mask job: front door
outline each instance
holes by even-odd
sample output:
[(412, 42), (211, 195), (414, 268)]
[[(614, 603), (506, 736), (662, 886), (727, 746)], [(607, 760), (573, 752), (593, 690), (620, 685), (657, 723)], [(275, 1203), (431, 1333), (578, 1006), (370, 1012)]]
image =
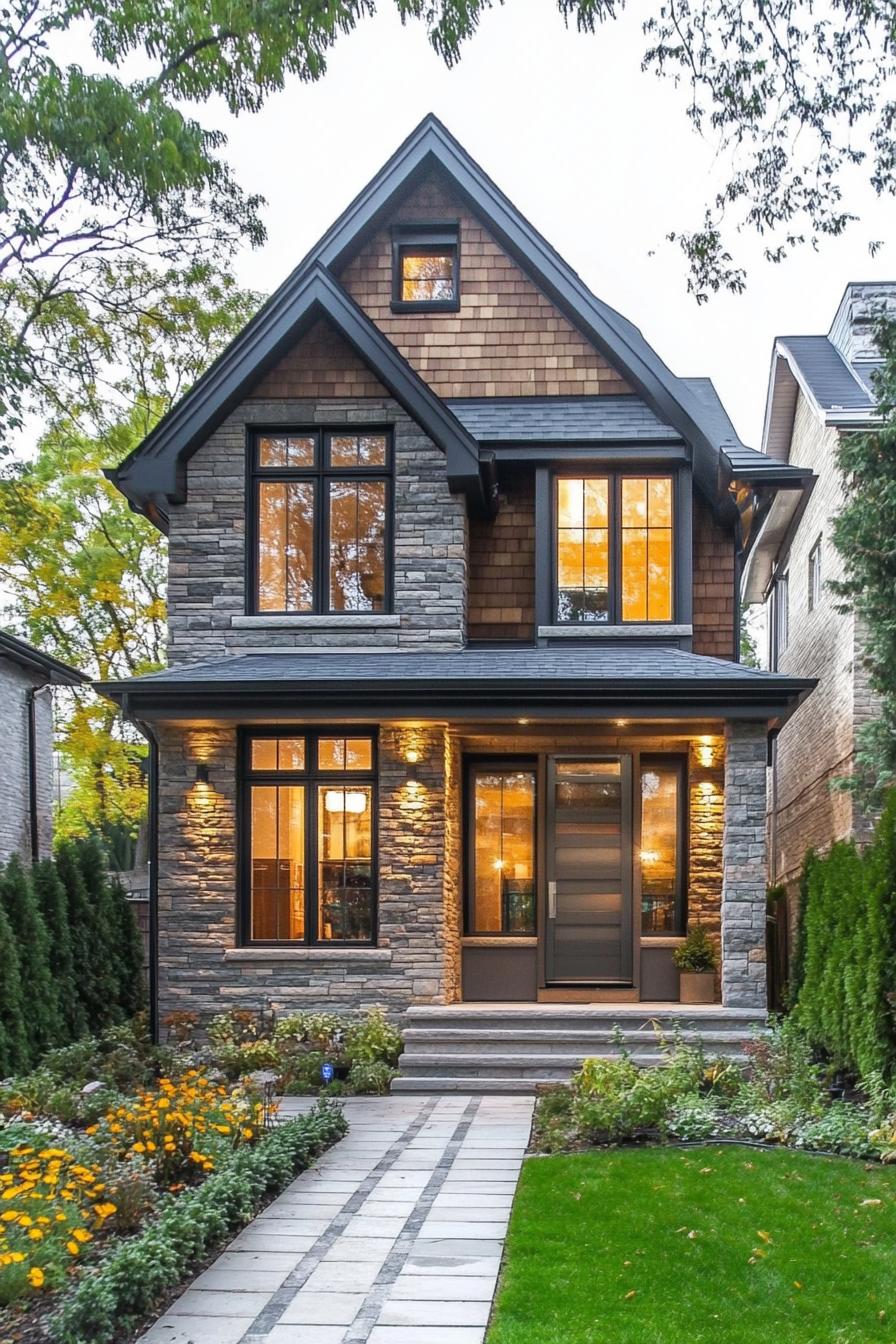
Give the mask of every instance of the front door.
[(630, 758), (624, 756), (550, 757), (547, 770), (546, 851), (547, 906), (545, 959), (547, 984), (626, 985), (632, 984), (631, 817)]

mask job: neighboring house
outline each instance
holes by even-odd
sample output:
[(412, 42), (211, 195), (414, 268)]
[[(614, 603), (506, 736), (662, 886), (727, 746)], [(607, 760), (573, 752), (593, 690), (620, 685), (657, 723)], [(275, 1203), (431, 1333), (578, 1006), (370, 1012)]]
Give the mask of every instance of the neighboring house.
[(862, 660), (862, 629), (854, 614), (839, 611), (827, 583), (843, 577), (843, 563), (831, 540), (832, 520), (844, 503), (844, 482), (836, 462), (841, 435), (873, 425), (876, 404), (870, 375), (881, 359), (874, 343), (874, 320), (883, 305), (896, 314), (896, 282), (848, 284), (828, 334), (778, 338), (774, 344), (762, 449), (775, 461), (811, 471), (815, 479), (809, 491), (780, 493), (764, 519), (744, 573), (744, 597), (749, 602), (766, 602), (770, 668), (791, 676), (818, 678), (818, 689), (778, 735), (773, 749), (769, 802), (769, 880), (794, 891), (807, 849), (825, 850), (836, 840), (867, 834), (867, 824), (849, 792), (832, 786), (853, 771), (857, 728), (876, 711)]
[(49, 856), (52, 846), (54, 801), (54, 772), (52, 687), (57, 686), (76, 686), (88, 682), (84, 675), (11, 634), (0, 631), (0, 738), (2, 742), (2, 767), (0, 771), (0, 862), (15, 854), (34, 861)]
[(805, 474), (741, 445), (709, 379), (676, 378), (633, 325), (596, 298), (438, 122), (427, 117), (215, 364), (112, 476), (127, 498), (169, 534), (170, 670), (101, 687), (158, 743), (158, 982), (162, 1012), (252, 1006), (343, 1008), (517, 1001), (522, 1004), (675, 1002), (679, 987), (671, 956), (691, 921), (705, 924), (722, 945), (721, 1002), (754, 1015), (765, 1011), (765, 799), (767, 742), (814, 683), (738, 665), (739, 570), (759, 504)]

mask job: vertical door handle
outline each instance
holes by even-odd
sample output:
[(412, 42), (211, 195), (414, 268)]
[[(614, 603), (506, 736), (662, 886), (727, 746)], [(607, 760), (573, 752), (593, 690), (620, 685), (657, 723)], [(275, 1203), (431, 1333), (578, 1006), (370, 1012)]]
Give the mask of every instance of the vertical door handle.
[(556, 918), (556, 904), (557, 886), (556, 881), (549, 881), (547, 885), (548, 897), (548, 918), (552, 919)]

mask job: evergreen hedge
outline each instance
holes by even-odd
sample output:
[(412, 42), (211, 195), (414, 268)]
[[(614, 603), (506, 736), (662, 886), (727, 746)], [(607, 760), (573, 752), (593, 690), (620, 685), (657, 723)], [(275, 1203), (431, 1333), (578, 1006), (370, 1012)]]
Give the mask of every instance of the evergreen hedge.
[(61, 843), (55, 861), (44, 861), (29, 869), (14, 855), (0, 872), (0, 1077), (31, 1069), (47, 1049), (68, 1044), (85, 1035), (94, 1035), (135, 1015), (144, 1004), (142, 939), (121, 884), (109, 874), (100, 840), (90, 838)]
[(823, 858), (811, 852), (806, 857), (801, 885), (801, 905), (790, 993), (797, 1018), (816, 1047), (824, 1051), (836, 1066), (866, 1077), (876, 1072), (889, 1077), (896, 1073), (896, 1021), (890, 996), (896, 989), (896, 792), (890, 792), (872, 843), (860, 854), (852, 843), (837, 842)]

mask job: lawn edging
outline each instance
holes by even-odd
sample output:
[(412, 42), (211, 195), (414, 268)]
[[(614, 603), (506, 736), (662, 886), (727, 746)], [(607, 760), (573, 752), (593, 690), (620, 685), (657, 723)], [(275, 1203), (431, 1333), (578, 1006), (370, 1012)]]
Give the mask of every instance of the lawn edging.
[(203, 1184), (167, 1203), (148, 1228), (125, 1242), (81, 1278), (76, 1287), (68, 1293), (49, 1322), (50, 1338), (57, 1344), (112, 1344), (145, 1319), (169, 1291), (181, 1283), (207, 1254), (252, 1220), (263, 1204), (309, 1166), (314, 1158), (346, 1134), (348, 1126), (340, 1107), (323, 1100), (309, 1114), (281, 1124), (257, 1147), (239, 1149), (227, 1166), (207, 1178)]

